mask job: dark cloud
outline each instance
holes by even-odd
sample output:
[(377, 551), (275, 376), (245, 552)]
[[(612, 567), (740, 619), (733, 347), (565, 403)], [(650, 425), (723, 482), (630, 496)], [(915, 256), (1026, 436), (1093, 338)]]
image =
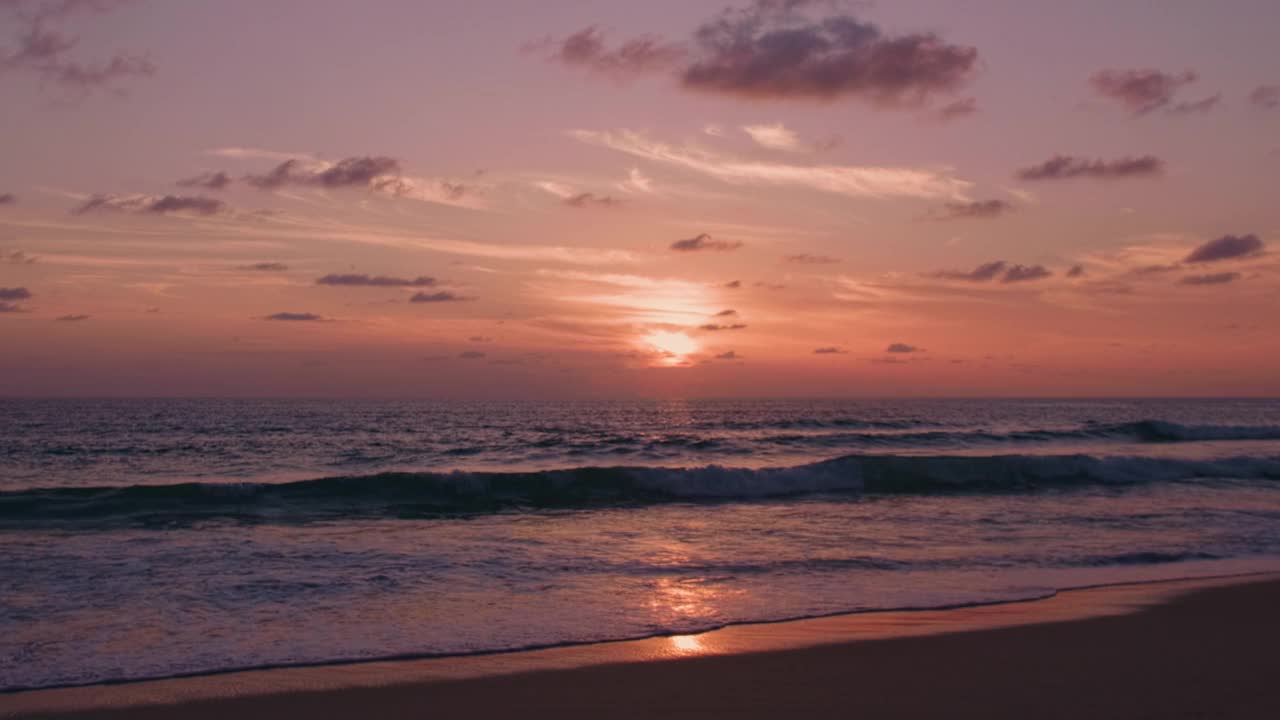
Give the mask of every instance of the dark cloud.
[(884, 106), (918, 105), (936, 94), (956, 91), (970, 80), (977, 69), (978, 52), (975, 48), (949, 44), (930, 33), (890, 36), (874, 25), (840, 13), (814, 18), (800, 11), (823, 3), (801, 0), (758, 0), (744, 8), (731, 8), (696, 29), (691, 63), (682, 71), (681, 81), (687, 89), (753, 99), (808, 99), (829, 100), (856, 96)]
[(687, 51), (679, 45), (664, 42), (658, 38), (645, 36), (630, 40), (611, 50), (607, 45), (603, 33), (596, 26), (590, 26), (559, 41), (551, 41), (538, 44), (543, 48), (551, 47), (550, 58), (570, 66), (579, 67), (620, 81), (627, 80), (643, 73), (673, 69), (685, 56)]
[(1189, 285), (1217, 285), (1230, 283), (1240, 279), (1243, 276), (1238, 272), (1225, 272), (1219, 273), (1187, 276), (1180, 279), (1180, 284)]
[(1266, 85), (1255, 88), (1249, 95), (1249, 101), (1255, 108), (1262, 109), (1273, 109), (1280, 108), (1280, 85)]
[(1013, 210), (1013, 206), (1008, 202), (998, 199), (991, 199), (982, 201), (946, 203), (938, 219), (991, 219), (999, 217)]
[(826, 347), (820, 347), (813, 350), (813, 354), (825, 355), (830, 354), (846, 354), (846, 351), (841, 348), (833, 346)]
[(17, 203), (17, 198), (14, 194), (10, 193), (2, 193), (0, 196), (0, 205), (9, 205)]
[(6, 302), (0, 302), (0, 313), (19, 313), (24, 312), (19, 304)]
[(458, 358), (468, 360), (475, 360), (485, 358), (487, 353), (479, 351), (464, 351), (459, 353)]
[(933, 276), (948, 280), (960, 280), (972, 282), (989, 282), (1006, 270), (1007, 263), (1003, 261), (994, 261), (980, 265), (968, 272), (951, 270), (937, 272)]
[(564, 199), (564, 203), (568, 206), (581, 209), (594, 207), (607, 208), (617, 207), (622, 205), (622, 201), (610, 196), (598, 196), (592, 193), (584, 192)]
[(1132, 70), (1102, 70), (1090, 77), (1090, 83), (1098, 94), (1123, 104), (1134, 115), (1143, 115), (1168, 106), (1172, 103), (1175, 95), (1181, 88), (1198, 80), (1196, 73), (1189, 71), (1178, 74), (1167, 73), (1152, 69)]
[(727, 309), (715, 313), (715, 317), (728, 317), (735, 316), (738, 314), (736, 310), (731, 309)]
[(742, 359), (742, 356), (737, 354), (735, 351), (730, 350), (719, 354), (714, 355), (714, 359), (721, 360), (737, 360)]
[(1053, 273), (1042, 265), (1025, 266), (1016, 264), (1008, 268), (1001, 279), (1001, 283), (1013, 283), (1039, 280), (1051, 277)]
[(823, 255), (797, 254), (784, 257), (787, 262), (802, 264), (813, 264), (817, 265), (824, 264), (833, 264), (841, 262), (838, 258)]
[(317, 285), (338, 286), (396, 287), (431, 287), (437, 283), (436, 279), (428, 276), (420, 276), (411, 279), (388, 276), (370, 276), (366, 274), (329, 274), (319, 278), (315, 281)]
[(225, 172), (219, 171), (217, 172), (207, 172), (197, 176), (180, 180), (176, 184), (181, 187), (192, 187), (213, 190), (222, 190), (229, 186), (233, 181), (231, 177)]
[(724, 283), (724, 287), (730, 289), (737, 289), (741, 288), (742, 284), (740, 280), (735, 280)]
[(311, 176), (311, 181), (326, 187), (368, 186), (375, 178), (391, 175), (399, 175), (401, 171), (399, 163), (396, 159), (384, 156), (349, 157)]
[(297, 159), (286, 160), (265, 174), (244, 176), (244, 181), (257, 188), (270, 190), (289, 185), (316, 185), (328, 188), (361, 187), (371, 187), (402, 195), (406, 190), (405, 183), (397, 177), (401, 174), (400, 164), (396, 159), (385, 156), (355, 156), (346, 158), (323, 169), (313, 170), (304, 168)]
[(922, 348), (902, 343), (892, 343), (887, 347), (886, 352), (889, 353), (902, 354), (919, 352), (923, 352)]
[(1264, 242), (1255, 234), (1240, 235), (1227, 235), (1207, 242), (1197, 247), (1185, 258), (1184, 262), (1191, 263), (1204, 263), (1255, 256), (1261, 254), (1264, 249)]
[(269, 272), (283, 272), (289, 269), (287, 265), (276, 262), (261, 262), (240, 266), (236, 269), (243, 270)]
[(713, 240), (709, 234), (703, 233), (695, 237), (676, 241), (670, 245), (670, 249), (678, 252), (709, 251), (730, 251), (742, 247), (743, 243), (739, 241), (733, 241)]
[(58, 26), (75, 13), (101, 14), (125, 4), (124, 0), (51, 0), (47, 2), (15, 0), (0, 1), (0, 14), (10, 14), (14, 20), (16, 48), (10, 52), (0, 52), (0, 72), (27, 72), (40, 78), (45, 85), (56, 85), (83, 95), (98, 88), (112, 86), (119, 80), (153, 75), (157, 67), (145, 56), (122, 51), (101, 62), (88, 64), (68, 59), (68, 54), (79, 45), (80, 37), (59, 32)]
[(1083, 265), (1078, 264), (1071, 267), (1066, 273), (1066, 277), (1071, 278), (1076, 278), (1086, 276), (1086, 271)]
[(189, 213), (206, 216), (221, 213), (227, 209), (227, 205), (221, 200), (199, 196), (177, 196), (173, 195), (155, 196), (130, 196), (124, 197), (111, 194), (95, 194), (72, 211), (76, 214), (83, 214), (100, 211), (120, 211), (147, 214)]
[(24, 287), (14, 287), (10, 288), (4, 287), (0, 287), (0, 300), (24, 300), (29, 299), (33, 296), (28, 289)]
[(1022, 169), (1017, 174), (1018, 178), (1026, 181), (1057, 180), (1081, 177), (1101, 179), (1116, 179), (1160, 175), (1164, 169), (1163, 161), (1153, 156), (1127, 157), (1110, 161), (1095, 159), (1091, 160), (1062, 155), (1056, 155), (1050, 159), (1038, 165)]
[(738, 323), (721, 325), (723, 324), (710, 323), (699, 326), (699, 330), (710, 331), (728, 331), (745, 329), (748, 327), (746, 324)]
[(936, 113), (937, 117), (945, 122), (956, 120), (972, 115), (978, 112), (977, 100), (971, 97), (955, 101), (947, 104), (938, 109)]
[(65, 315), (55, 318), (55, 321), (62, 322), (78, 322), (86, 320), (90, 318), (90, 316), (86, 314), (73, 314), (69, 315)]
[(38, 257), (29, 255), (22, 251), (13, 251), (8, 253), (0, 254), (0, 261), (11, 264), (26, 265), (37, 263)]
[(275, 321), (302, 322), (321, 321), (325, 319), (324, 317), (313, 313), (305, 312), (301, 313), (295, 312), (280, 312), (265, 317), (264, 320)]
[(446, 291), (438, 291), (440, 292), (430, 293), (419, 292), (410, 297), (409, 302), (414, 303), (428, 303), (451, 302), (457, 302), (474, 300), (474, 298), (460, 296), (452, 292)]

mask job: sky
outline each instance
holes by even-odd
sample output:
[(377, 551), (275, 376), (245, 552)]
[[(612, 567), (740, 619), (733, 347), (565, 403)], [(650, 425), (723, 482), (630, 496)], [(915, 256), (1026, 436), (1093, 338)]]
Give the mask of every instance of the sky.
[(1270, 0), (1190, 1), (888, 0), (650, 0), (639, 2), (336, 0), (0, 0), (0, 396), (130, 396), (550, 398), (830, 396), (1280, 396), (1280, 44), (1280, 4)]

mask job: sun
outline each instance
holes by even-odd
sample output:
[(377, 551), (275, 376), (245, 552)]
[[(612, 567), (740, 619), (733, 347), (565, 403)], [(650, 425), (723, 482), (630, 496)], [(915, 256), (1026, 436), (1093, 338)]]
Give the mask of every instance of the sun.
[(656, 351), (662, 355), (659, 364), (668, 366), (682, 364), (688, 355), (698, 351), (700, 347), (696, 340), (682, 333), (667, 331), (654, 331), (642, 337), (641, 342), (648, 348)]

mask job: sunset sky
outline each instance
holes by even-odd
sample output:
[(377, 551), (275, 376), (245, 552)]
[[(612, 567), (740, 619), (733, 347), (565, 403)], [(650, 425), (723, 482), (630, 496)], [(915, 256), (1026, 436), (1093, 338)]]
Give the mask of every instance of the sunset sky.
[(1028, 2), (1023, 0), (828, 2), (812, 0), (594, 2), (567, 0), (461, 2), (297, 0), (0, 0), (0, 394), (453, 397), (1280, 395), (1280, 4), (1273, 0)]

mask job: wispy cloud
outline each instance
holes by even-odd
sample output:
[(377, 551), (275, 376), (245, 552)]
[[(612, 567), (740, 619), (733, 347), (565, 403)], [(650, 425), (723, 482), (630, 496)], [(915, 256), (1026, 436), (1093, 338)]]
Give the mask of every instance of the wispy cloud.
[(1090, 82), (1097, 93), (1122, 105), (1136, 116), (1146, 115), (1162, 108), (1176, 114), (1207, 111), (1219, 102), (1220, 94), (1196, 101), (1174, 102), (1175, 96), (1181, 89), (1197, 81), (1197, 73), (1190, 71), (1171, 73), (1153, 69), (1136, 69), (1122, 70), (1109, 69), (1096, 72), (1090, 78)]
[(474, 300), (477, 298), (461, 296), (449, 291), (439, 291), (432, 293), (418, 292), (409, 298), (409, 302), (414, 303), (430, 303), (461, 302)]
[(273, 321), (296, 322), (316, 322), (323, 321), (327, 318), (317, 314), (308, 312), (281, 312), (266, 316), (265, 315), (264, 320)]
[(841, 263), (840, 259), (830, 256), (809, 254), (797, 254), (786, 256), (784, 261), (797, 264), (822, 265)]
[(1220, 285), (1234, 282), (1238, 280), (1243, 276), (1238, 272), (1223, 272), (1219, 273), (1185, 276), (1180, 280), (1180, 284), (1189, 285)]
[(314, 281), (319, 285), (339, 286), (394, 287), (430, 287), (436, 284), (436, 279), (428, 276), (419, 276), (415, 278), (404, 278), (389, 276), (372, 276), (365, 274), (327, 274)]
[(1063, 155), (1056, 155), (1043, 163), (1020, 170), (1017, 175), (1021, 180), (1032, 181), (1059, 180), (1076, 178), (1117, 179), (1154, 176), (1162, 174), (1164, 169), (1163, 161), (1153, 156), (1127, 157), (1114, 160), (1086, 159)]
[(652, 36), (637, 37), (610, 48), (606, 40), (604, 32), (595, 26), (589, 26), (560, 40), (546, 40), (528, 45), (527, 50), (545, 52), (549, 58), (569, 66), (581, 68), (623, 83), (645, 73), (673, 69), (684, 57), (687, 51), (678, 44), (669, 43)]
[(0, 5), (0, 14), (12, 17), (17, 47), (9, 52), (0, 51), (0, 72), (25, 72), (39, 77), (43, 82), (81, 96), (102, 88), (112, 89), (116, 95), (124, 94), (119, 81), (154, 75), (157, 67), (144, 55), (121, 51), (102, 61), (87, 63), (71, 59), (69, 55), (79, 45), (80, 37), (62, 32), (60, 28), (66, 20), (74, 15), (100, 15), (127, 4), (130, 0), (4, 0)]
[(958, 219), (993, 219), (1013, 211), (1013, 205), (1003, 200), (995, 199), (978, 201), (946, 203), (936, 217), (943, 220)]
[(702, 233), (694, 237), (671, 242), (670, 249), (679, 252), (716, 251), (722, 252), (735, 250), (742, 247), (743, 243), (739, 241), (716, 240), (706, 233)]
[(76, 214), (83, 214), (102, 211), (117, 211), (155, 215), (175, 214), (214, 215), (225, 212), (228, 208), (222, 200), (200, 196), (150, 195), (140, 194), (121, 196), (108, 193), (94, 194), (72, 211)]
[(769, 124), (746, 125), (741, 128), (757, 145), (769, 149), (795, 152), (803, 149), (798, 135), (793, 131), (787, 128), (781, 123)]
[(878, 198), (909, 197), (963, 200), (971, 183), (952, 177), (949, 171), (904, 168), (825, 165), (799, 165), (770, 162), (740, 160), (695, 147), (678, 147), (651, 140), (639, 133), (625, 130), (617, 132), (577, 130), (570, 133), (577, 140), (709, 176), (726, 183), (783, 186), (798, 186), (846, 196)]
[(1249, 100), (1254, 108), (1266, 110), (1280, 108), (1280, 85), (1265, 85), (1257, 87), (1250, 92), (1249, 96)]

